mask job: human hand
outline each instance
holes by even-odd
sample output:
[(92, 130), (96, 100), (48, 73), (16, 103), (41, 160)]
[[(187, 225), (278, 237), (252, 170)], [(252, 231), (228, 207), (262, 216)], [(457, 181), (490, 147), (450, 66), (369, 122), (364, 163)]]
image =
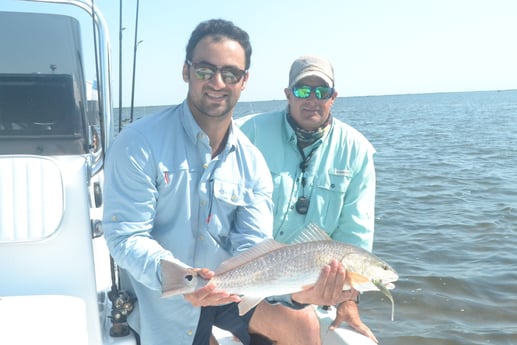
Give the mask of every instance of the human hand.
[(329, 327), (329, 330), (333, 330), (339, 326), (343, 322), (347, 323), (358, 332), (378, 343), (377, 339), (373, 333), (366, 324), (364, 324), (360, 318), (359, 313), (358, 306), (355, 301), (347, 301), (342, 303), (337, 307), (336, 318)]
[(328, 305), (334, 305), (349, 300), (354, 297), (354, 292), (350, 290), (343, 291), (343, 288), (347, 281), (346, 271), (343, 265), (336, 260), (332, 260), (330, 264), (325, 266), (322, 270), (316, 284), (309, 288), (297, 293), (291, 294), (291, 299), (296, 302), (303, 304)]
[[(212, 283), (208, 283), (208, 284), (201, 288), (191, 293), (184, 294), (184, 298), (188, 301), (194, 306), (198, 307), (209, 306), (214, 306), (221, 305), (233, 302), (240, 302), (240, 297), (236, 295), (232, 295), (225, 291), (220, 289), (217, 289), (216, 285)], [(195, 269), (196, 273), (206, 280), (210, 280), (214, 276), (214, 272), (208, 269), (205, 268), (201, 269)]]

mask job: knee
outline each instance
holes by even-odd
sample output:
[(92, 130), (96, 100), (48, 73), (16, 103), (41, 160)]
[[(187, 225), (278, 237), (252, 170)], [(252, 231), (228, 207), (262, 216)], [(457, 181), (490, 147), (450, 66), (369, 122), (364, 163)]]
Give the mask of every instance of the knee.
[(319, 321), (313, 308), (309, 307), (299, 310), (290, 309), (290, 308), (278, 305), (260, 304), (254, 314), (250, 323), (250, 332), (264, 335), (275, 342), (279, 345), (293, 344), (300, 345), (321, 345)]
[(295, 313), (296, 316), (292, 318), (292, 327), (294, 331), (298, 334), (300, 339), (304, 339), (304, 343), (319, 344), (320, 340), (320, 330), (319, 321), (312, 307), (307, 307)]
[(301, 310), (290, 310), (289, 312), (285, 313), (281, 328), (282, 328), (279, 339), (278, 344), (316, 345), (321, 345), (319, 321), (312, 307), (308, 307)]

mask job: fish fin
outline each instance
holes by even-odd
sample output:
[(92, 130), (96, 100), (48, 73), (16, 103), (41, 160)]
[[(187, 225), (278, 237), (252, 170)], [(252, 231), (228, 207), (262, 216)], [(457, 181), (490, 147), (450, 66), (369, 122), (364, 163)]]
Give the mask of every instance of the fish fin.
[(160, 262), (162, 274), (162, 293), (161, 297), (168, 297), (186, 293), (192, 292), (196, 289), (198, 278), (197, 269), (192, 268), (173, 261), (165, 260), (161, 259)]
[(351, 271), (347, 271), (347, 280), (344, 288), (342, 289), (346, 290), (347, 284), (352, 287), (356, 290), (360, 292), (373, 291), (379, 291), (378, 283), (377, 285), (366, 277), (360, 274)]
[(218, 267), (215, 272), (216, 275), (219, 275), (233, 269), (274, 250), (284, 247), (286, 245), (271, 239), (267, 239), (263, 241), (237, 255), (226, 260), (222, 263)]
[(364, 283), (369, 283), (370, 279), (360, 274), (350, 271), (346, 271), (347, 277), (347, 283), (359, 291), (360, 290), (355, 287), (359, 286)]
[(238, 304), (239, 311), (239, 315), (241, 316), (245, 314), (250, 310), (261, 302), (264, 298), (262, 297), (249, 297), (243, 296)]
[(302, 229), (298, 236), (291, 243), (300, 243), (316, 241), (323, 241), (332, 240), (328, 233), (327, 233), (321, 228), (315, 224), (311, 223)]

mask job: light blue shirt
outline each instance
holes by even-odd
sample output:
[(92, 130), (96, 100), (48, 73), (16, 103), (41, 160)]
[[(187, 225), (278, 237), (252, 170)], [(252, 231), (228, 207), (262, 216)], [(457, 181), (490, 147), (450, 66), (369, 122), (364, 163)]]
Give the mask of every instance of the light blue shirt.
[(209, 139), (194, 120), (186, 102), (182, 104), (143, 118), (124, 129), (109, 150), (105, 170), (105, 198), (103, 224), (106, 238), (111, 254), (118, 265), (129, 273), (131, 285), (138, 298), (138, 307), (130, 316), (130, 324), (139, 331), (143, 344), (191, 344), (196, 331), (200, 309), (193, 306), (181, 296), (161, 299), (161, 282), (160, 259), (177, 260), (191, 267), (217, 268), (222, 261), (272, 235), (272, 181), (265, 161), (260, 153), (232, 122), (226, 148), (212, 160)]
[[(235, 120), (241, 129), (262, 152), (268, 164), (274, 183), (273, 201), (274, 205), (274, 239), (284, 243), (290, 243), (298, 236), (301, 229), (312, 222), (321, 227), (335, 240), (352, 244), (371, 251), (373, 245), (376, 178), (373, 157), (375, 149), (359, 131), (333, 117), (331, 128), (323, 138), (304, 150), (306, 156), (316, 147), (305, 174), (306, 185), (303, 189), (301, 182), (302, 173), (300, 167), (302, 156), (297, 147), (297, 139), (294, 131), (287, 121), (285, 110), (267, 113), (251, 115)], [(296, 202), (301, 195), (309, 199), (309, 206), (307, 215), (299, 214), (296, 210)]]

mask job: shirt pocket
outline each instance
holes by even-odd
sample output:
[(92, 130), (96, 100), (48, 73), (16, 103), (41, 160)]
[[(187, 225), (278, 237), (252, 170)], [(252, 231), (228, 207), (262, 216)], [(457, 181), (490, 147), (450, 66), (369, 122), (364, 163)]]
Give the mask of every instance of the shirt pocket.
[(291, 205), (291, 199), (292, 195), (297, 195), (298, 191), (296, 188), (295, 182), (292, 176), (288, 173), (277, 173), (271, 172), (274, 187), (273, 192), (272, 199), (275, 206), (274, 211), (275, 218), (284, 219), (284, 214), (288, 212)]
[(345, 202), (345, 196), (351, 181), (351, 171), (347, 170), (342, 170), (332, 169), (320, 175), (314, 192), (313, 199), (315, 202), (314, 216), (318, 218), (327, 230), (332, 230), (337, 227), (340, 214)]
[(213, 193), (214, 198), (224, 206), (226, 205), (227, 207), (234, 208), (240, 206), (246, 206), (251, 204), (253, 199), (253, 193), (251, 189), (248, 189), (240, 183), (237, 183), (221, 180), (214, 179), (213, 184)]
[(245, 207), (251, 205), (253, 200), (253, 190), (245, 188), (242, 184), (223, 180), (213, 179), (213, 198), (210, 212), (212, 217), (207, 229), (210, 235), (218, 245), (222, 247), (229, 252), (231, 251), (230, 234), (230, 230), (234, 221), (235, 213), (239, 207)]

